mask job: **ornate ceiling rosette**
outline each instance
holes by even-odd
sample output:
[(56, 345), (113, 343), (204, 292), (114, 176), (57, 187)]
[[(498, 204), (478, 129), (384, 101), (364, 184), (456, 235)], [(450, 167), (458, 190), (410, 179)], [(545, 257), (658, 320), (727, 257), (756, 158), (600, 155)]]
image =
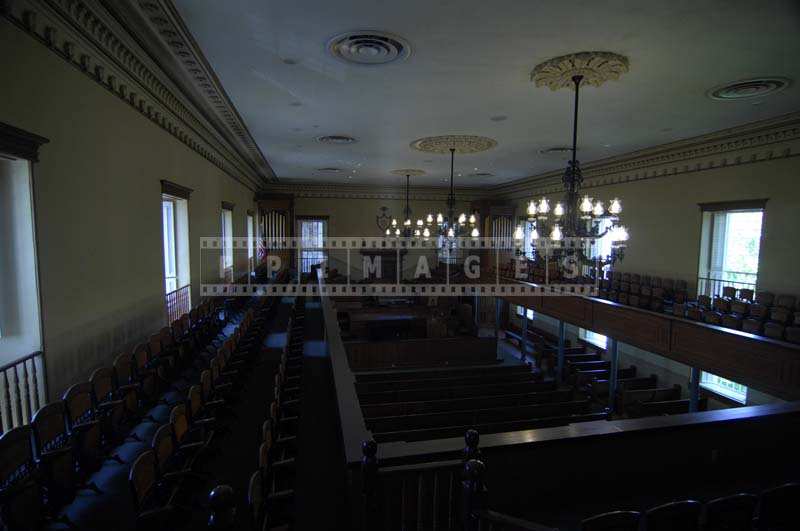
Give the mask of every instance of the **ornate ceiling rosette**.
[(413, 141), (410, 145), (413, 149), (424, 152), (440, 154), (449, 154), (452, 147), (459, 154), (468, 154), (482, 152), (493, 148), (497, 145), (497, 141), (491, 138), (474, 135), (443, 135), (441, 136), (425, 137)]
[(405, 168), (397, 169), (391, 170), (391, 174), (395, 175), (404, 176), (410, 176), (417, 177), (426, 175), (426, 171), (421, 169)]
[(537, 87), (546, 86), (553, 90), (564, 88), (570, 88), (574, 90), (573, 76), (579, 75), (583, 76), (582, 85), (588, 84), (598, 87), (610, 80), (616, 80), (624, 73), (629, 72), (629, 62), (627, 57), (611, 52), (591, 51), (593, 52), (581, 52), (552, 58), (536, 66), (531, 73), (531, 79)]

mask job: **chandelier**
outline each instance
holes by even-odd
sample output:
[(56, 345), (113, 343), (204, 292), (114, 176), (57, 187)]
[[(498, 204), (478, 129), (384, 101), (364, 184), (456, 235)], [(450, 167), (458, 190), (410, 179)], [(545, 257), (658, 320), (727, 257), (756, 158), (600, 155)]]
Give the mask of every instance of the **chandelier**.
[(468, 215), (463, 212), (456, 216), (455, 211), (456, 204), (454, 182), (454, 162), (455, 148), (449, 148), (451, 157), (450, 174), (450, 189), (446, 204), (447, 208), (447, 217), (441, 211), (435, 215), (429, 212), (424, 218), (419, 218), (412, 222), (412, 213), (409, 203), (409, 175), (406, 175), (406, 204), (404, 210), (404, 219), (401, 230), (397, 219), (391, 219), (390, 227), (385, 230), (385, 236), (390, 237), (421, 238), (426, 240), (433, 236), (441, 236), (451, 241), (459, 237), (469, 236), (477, 239), (480, 235), (477, 216), (474, 211)]
[[(565, 191), (563, 199), (552, 206), (546, 197), (530, 201), (527, 207), (527, 220), (534, 223), (529, 237), (535, 254), (540, 255), (538, 247), (545, 247), (548, 254), (558, 258), (570, 258), (581, 264), (597, 263), (599, 268), (610, 265), (623, 258), (628, 238), (628, 230), (621, 222), (622, 205), (620, 199), (614, 198), (607, 203), (580, 192), (583, 179), (579, 163), (576, 158), (579, 93), (582, 81), (598, 86), (608, 79), (615, 79), (622, 72), (627, 71), (627, 60), (623, 57), (605, 52), (584, 52), (554, 59), (540, 65), (534, 71), (534, 80), (538, 85), (545, 84), (554, 89), (569, 86), (563, 76), (571, 70), (574, 74), (569, 78), (575, 89), (571, 157), (562, 179)], [(524, 228), (519, 224), (513, 232), (518, 246), (524, 238)], [(610, 246), (598, 246), (592, 258), (592, 244), (603, 238), (610, 240)], [(618, 70), (602, 71), (609, 64), (615, 64)], [(608, 56), (616, 62), (610, 61)]]

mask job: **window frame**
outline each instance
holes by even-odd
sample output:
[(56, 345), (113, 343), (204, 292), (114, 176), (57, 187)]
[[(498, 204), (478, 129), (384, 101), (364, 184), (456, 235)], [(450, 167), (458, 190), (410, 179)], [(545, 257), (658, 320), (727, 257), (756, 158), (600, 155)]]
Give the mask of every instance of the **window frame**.
[[(176, 199), (162, 193), (162, 246), (164, 254), (164, 270), (163, 268), (165, 295), (171, 293), (180, 289), (178, 276), (177, 235), (177, 210)], [(170, 212), (169, 229), (166, 225), (167, 219), (165, 209), (166, 205), (170, 205)], [(168, 261), (171, 257), (172, 267), (172, 276), (168, 270)], [(167, 238), (168, 231), (170, 238), (168, 243)]]
[(222, 202), (220, 213), (221, 233), (221, 243), (220, 248), (221, 252), (220, 259), (220, 276), (228, 281), (233, 282), (234, 263), (233, 250), (233, 237), (234, 232), (233, 223), (233, 203)]
[[(311, 268), (315, 265), (328, 263), (328, 251), (324, 247), (324, 239), (328, 237), (329, 231), (329, 216), (319, 216), (307, 215), (305, 216), (296, 216), (297, 234), (300, 244), (298, 256), (298, 274), (311, 273)], [(303, 225), (310, 222), (320, 222), (322, 228), (320, 237), (323, 241), (323, 247), (305, 247), (303, 244), (304, 239), (303, 232)], [(310, 263), (315, 260), (320, 260), (315, 263)]]

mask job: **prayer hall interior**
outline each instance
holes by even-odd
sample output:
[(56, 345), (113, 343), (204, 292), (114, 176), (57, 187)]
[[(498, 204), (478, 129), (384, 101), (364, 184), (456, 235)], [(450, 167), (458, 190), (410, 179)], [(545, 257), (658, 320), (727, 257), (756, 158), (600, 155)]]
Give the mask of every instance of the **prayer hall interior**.
[(345, 0), (0, 0), (0, 448), (0, 530), (597, 531), (784, 531), (800, 529), (800, 239), (800, 7), (795, 0), (613, 1)]

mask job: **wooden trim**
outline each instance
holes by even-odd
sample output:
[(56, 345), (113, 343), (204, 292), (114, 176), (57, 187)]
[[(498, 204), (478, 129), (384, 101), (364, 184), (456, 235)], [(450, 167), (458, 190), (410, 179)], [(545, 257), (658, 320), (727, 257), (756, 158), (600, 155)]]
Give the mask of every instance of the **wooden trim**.
[(161, 190), (163, 194), (175, 197), (181, 199), (188, 200), (192, 191), (194, 190), (179, 184), (166, 180), (161, 180)]
[(328, 221), (330, 217), (326, 215), (297, 215), (294, 219), (298, 221), (303, 220), (317, 220)]
[(34, 162), (38, 162), (38, 151), (40, 146), (44, 144), (49, 143), (48, 139), (12, 126), (0, 121), (0, 153), (15, 158), (25, 159)]
[(768, 198), (761, 199), (743, 200), (719, 202), (699, 203), (698, 205), (702, 212), (713, 212), (733, 210), (750, 210), (765, 209)]
[(234, 211), (235, 204), (230, 202), (224, 201), (221, 202), (221, 208), (224, 210)]

